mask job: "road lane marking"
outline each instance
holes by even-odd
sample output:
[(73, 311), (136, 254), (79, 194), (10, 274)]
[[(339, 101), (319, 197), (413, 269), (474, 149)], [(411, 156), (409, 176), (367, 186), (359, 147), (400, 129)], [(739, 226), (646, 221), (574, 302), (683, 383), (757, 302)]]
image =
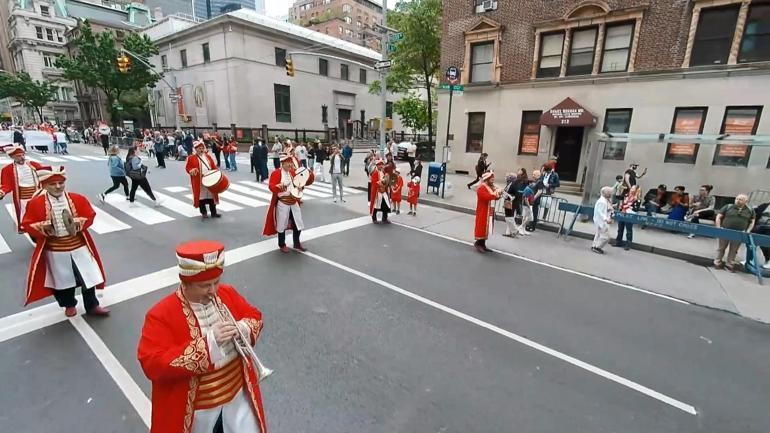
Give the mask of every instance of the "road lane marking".
[(106, 156), (93, 156), (81, 155), (82, 158), (86, 158), (90, 160), (99, 161), (104, 161), (108, 159), (108, 157)]
[(70, 322), (81, 336), (116, 384), (126, 397), (139, 415), (145, 425), (149, 428), (151, 423), (151, 418), (152, 406), (150, 401), (130, 375), (120, 363), (101, 338), (89, 324), (79, 315), (69, 319)]
[[(14, 223), (14, 230), (16, 230), (17, 221), (16, 217), (15, 208), (13, 204), (14, 203), (6, 203), (5, 207), (11, 218)], [(30, 245), (35, 246), (35, 245), (28, 233), (24, 233), (22, 236), (28, 241)]]
[(268, 205), (269, 203), (242, 195), (234, 193), (230, 191), (225, 191), (220, 194), (220, 197), (246, 206), (253, 207), (260, 207)]
[(172, 218), (147, 206), (140, 202), (136, 201), (132, 203), (117, 195), (109, 195), (105, 196), (105, 202), (124, 213), (141, 222), (148, 225), (152, 225), (174, 220)]
[[(272, 194), (252, 189), (242, 185), (231, 183), (230, 185), (230, 189), (245, 194), (265, 200), (269, 203), (272, 199)], [(248, 184), (249, 181), (241, 181), (240, 183), (244, 184)]]
[[(182, 215), (186, 217), (190, 217), (199, 216), (200, 214), (199, 210), (193, 207), (192, 202), (184, 202), (182, 201), (162, 193), (155, 191), (153, 193), (160, 202), (161, 206), (174, 212)], [(137, 191), (143, 197), (150, 199), (143, 191)]]
[(694, 407), (637, 383), (563, 353), (524, 337), (491, 324), (459, 311), (406, 290), (370, 275), (310, 252), (302, 253), (307, 256), (374, 283), (395, 292), (493, 332), (536, 350), (556, 358), (604, 378), (646, 395), (695, 416), (697, 412)]
[(7, 243), (3, 237), (1, 233), (0, 235), (0, 254), (4, 254), (9, 253), (12, 251)]
[(92, 206), (96, 213), (96, 216), (93, 223), (90, 228), (99, 234), (111, 233), (112, 232), (119, 231), (131, 228), (131, 226), (124, 223), (97, 206)]
[[(331, 197), (331, 194), (328, 194), (310, 190), (308, 186), (304, 189), (304, 193), (307, 199), (311, 198), (326, 198)], [(270, 192), (272, 194), (269, 189), (268, 185), (255, 182), (242, 182), (255, 187), (264, 191)]]
[[(25, 155), (25, 159), (29, 161), (35, 162), (39, 162), (41, 161), (37, 159), (30, 156), (29, 157), (29, 153), (26, 153)], [(37, 156), (42, 156), (40, 155), (39, 155)]]
[(58, 157), (50, 156), (40, 156), (41, 159), (51, 162), (65, 162), (65, 159), (62, 159)]
[(88, 160), (77, 156), (69, 155), (61, 155), (61, 157), (72, 161), (83, 162), (88, 161)]
[[(627, 284), (622, 283), (601, 277), (547, 263), (516, 254), (500, 250), (494, 250), (494, 252), (514, 258), (543, 266), (586, 278), (634, 291), (650, 295), (685, 305), (692, 305), (692, 303), (666, 295), (654, 292)], [(475, 245), (471, 242), (438, 233), (436, 233), (420, 228), (397, 222), (394, 222), (393, 224), (431, 235), (467, 245), (472, 246)]]
[(188, 190), (188, 188), (179, 186), (174, 186), (170, 187), (165, 187), (164, 190), (165, 190), (172, 193), (179, 193), (184, 192)]
[[(102, 290), (97, 291), (102, 306), (114, 305), (179, 283), (177, 266), (173, 266), (117, 283), (111, 285)], [(0, 342), (8, 340), (66, 320), (61, 307), (54, 302), (29, 309), (7, 316), (0, 318)], [(274, 237), (227, 251), (225, 266), (230, 266), (259, 256), (277, 250), (277, 245)], [(303, 230), (303, 240), (308, 241), (370, 224), (372, 219), (368, 216), (364, 216)], [(169, 247), (169, 254), (173, 255), (173, 247)], [(83, 298), (78, 294), (78, 300)], [(24, 290), (23, 287), (15, 290)]]
[[(243, 208), (237, 205), (224, 201), (220, 200), (220, 202), (216, 205), (217, 209), (223, 211), (227, 212), (232, 211), (242, 210)], [(191, 194), (186, 194), (185, 197), (191, 200), (193, 199), (193, 195)]]

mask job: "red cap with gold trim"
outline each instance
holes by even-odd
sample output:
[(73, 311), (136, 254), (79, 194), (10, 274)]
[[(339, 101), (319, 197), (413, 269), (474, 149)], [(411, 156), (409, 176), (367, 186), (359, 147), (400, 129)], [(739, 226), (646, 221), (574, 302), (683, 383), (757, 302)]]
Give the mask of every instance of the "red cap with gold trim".
[(44, 185), (48, 183), (59, 181), (66, 181), (66, 172), (64, 166), (58, 166), (60, 167), (41, 169), (37, 171), (38, 178), (41, 185)]
[(7, 154), (12, 157), (17, 155), (20, 154), (25, 154), (25, 151), (23, 147), (16, 145), (6, 151)]
[(217, 278), (223, 273), (224, 263), (224, 245), (216, 241), (206, 240), (199, 240), (184, 243), (177, 246), (176, 251), (180, 280), (186, 282), (198, 282), (211, 280)]

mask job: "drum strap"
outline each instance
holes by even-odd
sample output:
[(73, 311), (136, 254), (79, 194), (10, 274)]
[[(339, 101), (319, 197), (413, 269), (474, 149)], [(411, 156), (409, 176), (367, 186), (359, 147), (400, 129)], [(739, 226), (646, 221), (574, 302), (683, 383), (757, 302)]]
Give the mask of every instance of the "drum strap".
[(199, 155), (198, 154), (198, 158), (201, 164), (206, 167), (207, 172), (211, 170), (211, 169), (208, 164), (205, 160), (205, 158), (204, 158)]

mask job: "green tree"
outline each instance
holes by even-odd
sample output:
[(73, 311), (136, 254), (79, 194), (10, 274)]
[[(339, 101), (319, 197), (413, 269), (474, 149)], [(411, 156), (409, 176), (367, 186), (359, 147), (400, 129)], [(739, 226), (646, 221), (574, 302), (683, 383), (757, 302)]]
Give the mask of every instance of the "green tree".
[[(121, 97), (127, 93), (139, 92), (148, 87), (153, 88), (160, 78), (154, 71), (132, 57), (128, 56), (131, 60), (129, 72), (123, 73), (119, 71), (117, 65), (117, 59), (121, 52), (111, 31), (106, 31), (96, 34), (87, 20), (80, 24), (76, 37), (71, 41), (76, 48), (76, 53), (72, 57), (62, 56), (57, 59), (56, 66), (64, 71), (64, 77), (69, 80), (78, 80), (88, 86), (101, 89), (106, 94), (108, 106), (113, 123), (117, 124), (120, 118), (120, 112), (116, 107), (117, 103), (125, 100)], [(121, 42), (122, 46), (146, 61), (152, 56), (158, 54), (158, 49), (148, 36), (130, 33)]]
[(394, 103), (393, 110), (395, 113), (399, 115), (403, 124), (414, 131), (419, 131), (425, 129), (428, 125), (430, 121), (427, 102), (412, 94)]
[[(434, 110), (435, 102), (434, 93), (435, 87), (438, 82), (438, 74), (440, 66), (441, 44), (441, 24), (442, 4), (441, 0), (413, 0), (411, 1), (400, 1), (396, 6), (395, 10), (388, 13), (388, 26), (395, 29), (403, 34), (403, 39), (395, 44), (395, 51), (389, 55), (392, 65), (386, 80), (386, 86), (389, 91), (396, 92), (407, 92), (412, 89), (424, 89), (427, 95), (427, 103), (425, 107), (429, 136), (433, 137), (434, 123)], [(377, 94), (381, 91), (381, 84), (378, 80), (370, 84), (370, 92)]]
[(33, 80), (27, 72), (20, 72), (16, 74), (0, 74), (0, 99), (10, 97), (15, 99), (24, 106), (35, 110), (40, 118), (40, 123), (44, 121), (42, 113), (42, 108), (49, 102), (55, 99), (57, 94), (57, 86), (50, 82)]

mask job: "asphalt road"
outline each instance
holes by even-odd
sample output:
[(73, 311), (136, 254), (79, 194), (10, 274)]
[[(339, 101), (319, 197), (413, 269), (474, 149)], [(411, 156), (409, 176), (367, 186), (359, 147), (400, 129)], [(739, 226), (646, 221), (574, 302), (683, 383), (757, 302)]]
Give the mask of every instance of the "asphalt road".
[[(275, 240), (260, 237), (266, 207), (230, 201), (244, 209), (228, 211), (221, 220), (200, 221), (163, 206), (154, 210), (169, 218), (163, 222), (151, 212), (93, 203), (128, 227), (94, 235), (107, 269), (109, 287), (103, 299), (113, 303), (111, 318), (63, 322), (60, 310), (46, 307), (50, 299), (22, 309), (23, 282), (31, 246), (13, 232), (7, 212), (0, 216), (0, 233), (11, 251), (0, 254), (0, 374), (4, 382), (0, 392), (0, 431), (147, 432), (139, 407), (151, 390), (136, 361), (136, 345), (146, 309), (176, 287), (166, 278), (174, 265), (173, 247), (192, 237), (221, 239), (230, 252), (224, 278), (264, 312), (265, 329), (257, 349), (264, 363), (276, 371), (262, 386), (270, 432), (764, 432), (770, 431), (770, 366), (769, 327), (728, 314), (683, 304), (500, 254), (480, 255), (464, 244), (398, 225), (374, 225), (320, 194), (304, 206), (308, 254), (282, 254), (274, 249)], [(93, 197), (109, 183), (104, 161), (68, 161), (69, 189)], [(152, 169), (150, 180), (154, 189), (184, 202), (186, 179), (179, 162), (169, 162), (167, 170)], [(120, 389), (104, 364), (105, 352), (90, 348), (102, 341), (142, 398)], [(231, 176), (233, 182), (256, 190), (247, 169)], [(38, 327), (33, 320), (45, 316), (48, 309), (55, 312), (50, 326)], [(94, 337), (82, 338), (83, 326), (96, 332)]]

